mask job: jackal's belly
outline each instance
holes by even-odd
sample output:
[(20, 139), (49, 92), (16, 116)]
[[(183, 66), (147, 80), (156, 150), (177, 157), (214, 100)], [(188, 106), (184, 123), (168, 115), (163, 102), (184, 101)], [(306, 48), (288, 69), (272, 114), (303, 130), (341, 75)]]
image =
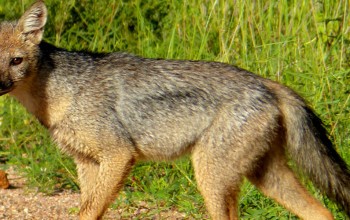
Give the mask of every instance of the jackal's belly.
[(210, 124), (209, 119), (205, 117), (194, 117), (190, 120), (186, 120), (186, 118), (182, 118), (172, 122), (158, 123), (140, 130), (136, 129), (132, 129), (131, 134), (136, 144), (136, 147), (139, 153), (141, 153), (141, 157), (151, 160), (163, 160), (174, 159), (185, 154), (190, 152), (192, 147), (195, 145), (198, 139), (203, 132)]

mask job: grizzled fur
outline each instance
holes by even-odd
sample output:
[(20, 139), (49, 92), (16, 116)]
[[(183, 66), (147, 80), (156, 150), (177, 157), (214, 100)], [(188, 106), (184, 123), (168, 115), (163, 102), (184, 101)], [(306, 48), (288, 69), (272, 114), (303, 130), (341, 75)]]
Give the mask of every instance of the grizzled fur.
[(199, 189), (203, 196), (209, 213), (213, 219), (238, 219), (238, 194), (242, 178), (246, 177), (264, 193), (303, 219), (333, 219), (332, 215), (302, 187), (287, 164), (286, 151), (320, 189), (350, 215), (350, 173), (346, 164), (333, 148), (320, 121), (299, 96), (289, 89), (277, 83), (260, 77), (245, 70), (226, 64), (210, 62), (147, 59), (123, 53), (99, 54), (65, 51), (42, 41), (43, 30), (48, 12), (43, 2), (38, 0), (17, 22), (3, 22), (0, 26), (0, 95), (8, 93), (20, 101), (48, 129), (60, 148), (75, 159), (81, 188), (80, 219), (100, 219), (122, 186), (134, 163), (140, 160), (166, 160), (176, 158), (188, 153), (192, 155), (192, 160)]

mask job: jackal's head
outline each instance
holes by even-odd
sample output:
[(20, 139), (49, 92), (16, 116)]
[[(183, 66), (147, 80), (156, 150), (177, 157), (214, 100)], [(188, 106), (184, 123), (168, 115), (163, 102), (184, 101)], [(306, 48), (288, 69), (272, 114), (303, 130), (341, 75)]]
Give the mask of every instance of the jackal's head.
[(16, 88), (16, 86), (33, 75), (36, 71), (39, 58), (39, 45), (42, 39), (44, 26), (47, 18), (47, 9), (42, 1), (38, 1), (29, 8), (18, 21), (12, 22), (4, 22), (0, 23), (0, 95), (6, 94)]

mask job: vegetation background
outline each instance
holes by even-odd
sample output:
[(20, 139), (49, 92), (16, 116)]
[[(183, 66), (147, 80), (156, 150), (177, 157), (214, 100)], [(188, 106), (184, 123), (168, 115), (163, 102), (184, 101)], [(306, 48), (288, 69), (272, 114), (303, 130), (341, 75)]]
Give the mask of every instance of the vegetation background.
[[(49, 10), (49, 19), (45, 31), (45, 40), (57, 46), (73, 50), (84, 50), (96, 52), (124, 51), (146, 57), (174, 59), (210, 60), (231, 63), (291, 87), (307, 100), (324, 122), (339, 153), (350, 165), (350, 4), (348, 0), (265, 0), (238, 0), (230, 1), (208, 0), (126, 0), (122, 1), (66, 0), (45, 0)], [(0, 168), (4, 169), (13, 164), (29, 178), (30, 186), (48, 193), (63, 189), (78, 190), (75, 168), (73, 162), (61, 153), (50, 140), (47, 131), (14, 100), (8, 96), (0, 97)], [(163, 210), (171, 208), (186, 214), (187, 218), (202, 219), (208, 217), (201, 197), (196, 189), (193, 173), (189, 158), (167, 163), (143, 163), (136, 166), (123, 191), (116, 201), (114, 206), (122, 207), (125, 219), (130, 217), (141, 201), (152, 209), (148, 212), (140, 214), (140, 218), (150, 218)], [(283, 208), (263, 196), (250, 183), (244, 182), (240, 201), (240, 211), (243, 219), (294, 219), (295, 217)], [(0, 0), (0, 20), (16, 20), (33, 1), (29, 0)], [(305, 178), (301, 177), (312, 193), (332, 211), (337, 219), (345, 219), (344, 214), (332, 203), (320, 194)]]

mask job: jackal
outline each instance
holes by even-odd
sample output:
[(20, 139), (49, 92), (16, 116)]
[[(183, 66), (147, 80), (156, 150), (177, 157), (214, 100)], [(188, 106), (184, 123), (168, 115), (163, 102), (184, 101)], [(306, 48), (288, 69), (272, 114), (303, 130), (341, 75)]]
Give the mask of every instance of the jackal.
[(290, 156), (320, 190), (342, 207), (350, 215), (350, 172), (347, 165), (334, 149), (320, 120), (298, 95), (284, 86), (234, 66), (222, 63), (212, 62), (147, 59), (123, 53), (98, 54), (66, 51), (42, 41), (48, 10), (42, 1), (37, 1), (22, 16), (18, 21), (0, 23), (0, 95), (8, 93), (20, 102), (48, 129), (60, 148), (73, 157), (76, 163), (81, 190), (81, 207), (79, 215), (81, 219), (100, 219), (121, 188), (134, 163), (140, 160), (168, 160), (190, 153), (199, 189), (212, 219), (238, 219), (237, 197), (242, 180), (245, 176), (266, 195), (272, 198), (303, 219), (333, 219), (332, 214), (306, 191), (287, 164), (286, 153)]

